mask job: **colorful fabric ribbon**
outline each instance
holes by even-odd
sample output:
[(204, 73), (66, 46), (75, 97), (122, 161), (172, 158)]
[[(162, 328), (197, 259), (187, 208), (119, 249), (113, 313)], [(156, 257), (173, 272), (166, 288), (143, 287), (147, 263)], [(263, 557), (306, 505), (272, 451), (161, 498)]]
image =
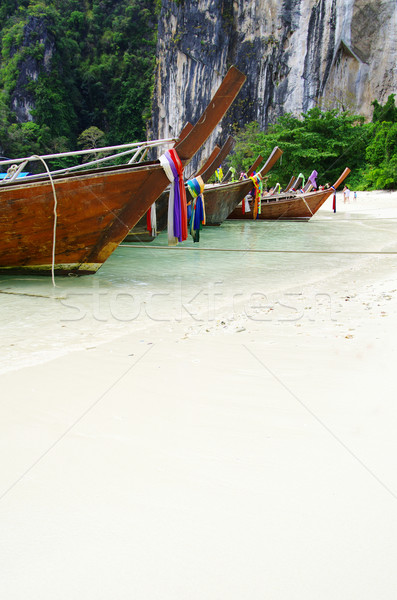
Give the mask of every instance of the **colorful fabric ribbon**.
[(249, 194), (245, 196), (242, 203), (242, 213), (243, 215), (249, 212), (251, 212), (249, 201), (253, 198), (251, 194)]
[(156, 203), (154, 202), (149, 209), (146, 214), (147, 225), (147, 229), (152, 236), (155, 237), (157, 236), (157, 228), (156, 207)]
[[(296, 180), (298, 183), (299, 179), (303, 179), (302, 180), (301, 188), (303, 188), (305, 183), (305, 178), (303, 174), (301, 173), (300, 172)], [(294, 186), (292, 189), (292, 191), (297, 191), (296, 187)]]
[(316, 178), (318, 175), (317, 171), (315, 170), (314, 169), (308, 179), (313, 187), (313, 188), (317, 188)]
[(168, 213), (168, 245), (175, 245), (179, 242), (183, 241), (187, 239), (187, 212), (186, 195), (183, 177), (183, 166), (175, 150), (171, 149), (160, 156), (159, 160), (171, 184), (169, 196)]
[(223, 178), (223, 171), (221, 166), (219, 166), (216, 170), (215, 174), (219, 182), (221, 182)]
[(188, 188), (193, 198), (192, 203), (191, 217), (189, 223), (190, 232), (194, 242), (199, 242), (200, 230), (205, 223), (205, 216), (204, 191), (205, 184), (202, 178), (199, 176), (187, 181)]
[(260, 173), (255, 173), (248, 178), (253, 182), (254, 186), (254, 200), (253, 215), (253, 219), (257, 218), (258, 214), (261, 214), (261, 207), (262, 185), (262, 178)]

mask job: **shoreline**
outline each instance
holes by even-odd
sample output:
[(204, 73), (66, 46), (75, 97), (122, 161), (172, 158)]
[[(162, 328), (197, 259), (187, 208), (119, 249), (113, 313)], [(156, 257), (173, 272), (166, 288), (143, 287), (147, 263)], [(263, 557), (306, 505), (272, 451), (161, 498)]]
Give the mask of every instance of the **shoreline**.
[[(297, 281), (273, 280), (281, 287), (266, 295), (266, 280), (245, 289), (246, 296), (229, 297), (229, 287), (219, 297), (213, 280), (206, 294), (180, 307), (172, 319), (162, 322), (150, 321), (151, 327), (98, 342), (98, 338), (52, 360), (0, 374), (2, 387), (0, 431), (3, 448), (1, 487), (4, 579), (0, 586), (4, 597), (16, 600), (32, 597), (65, 600), (81, 595), (88, 600), (123, 599), (131, 593), (146, 600), (259, 599), (335, 600), (388, 598), (397, 583), (394, 566), (397, 549), (395, 502), (397, 495), (396, 454), (397, 382), (392, 372), (397, 356), (394, 334), (397, 324), (397, 255), (378, 255), (338, 264), (323, 262), (322, 279)], [(376, 208), (397, 215), (397, 207)], [(327, 218), (330, 208), (325, 205), (320, 218)], [(390, 220), (384, 234), (394, 235)], [(236, 291), (244, 290), (239, 280)]]
[[(385, 265), (388, 261), (393, 263), (393, 254), (386, 258), (381, 253), (397, 247), (397, 241), (385, 241), (383, 247), (372, 254), (357, 254), (352, 264), (341, 264), (330, 271), (317, 272), (312, 275), (309, 271), (300, 285), (289, 285), (285, 282), (274, 283), (263, 282), (257, 287), (244, 287), (244, 282), (239, 283), (240, 287), (235, 297), (231, 288), (222, 286), (222, 281), (217, 282), (205, 292), (208, 297), (207, 304), (201, 296), (191, 306), (188, 295), (185, 299), (176, 285), (170, 297), (173, 302), (168, 308), (158, 307), (145, 287), (140, 287), (138, 292), (139, 312), (138, 316), (121, 322), (116, 318), (107, 323), (99, 311), (94, 295), (105, 295), (98, 280), (90, 279), (88, 288), (83, 287), (80, 294), (93, 294), (92, 307), (80, 307), (72, 295), (69, 301), (67, 290), (50, 288), (46, 295), (50, 303), (54, 298), (66, 296), (59, 302), (69, 309), (70, 317), (66, 316), (56, 335), (68, 333), (70, 341), (66, 346), (61, 343), (59, 348), (44, 349), (31, 355), (27, 352), (21, 364), (18, 359), (18, 351), (15, 349), (15, 359), (12, 364), (4, 365), (0, 371), (0, 375), (41, 364), (85, 350), (90, 351), (105, 344), (114, 344), (125, 335), (140, 339), (150, 335), (159, 338), (163, 337), (172, 339), (172, 332), (179, 340), (201, 330), (235, 331), (250, 322), (251, 305), (255, 303), (255, 293), (261, 303), (283, 301), (284, 296), (290, 294), (300, 295), (309, 302), (315, 301), (316, 287), (321, 288), (326, 294), (333, 290), (335, 280), (343, 282), (350, 270), (360, 278), (360, 270), (364, 269), (365, 277), (371, 276), (374, 284), (380, 286), (384, 278), (385, 294), (391, 294), (395, 285), (388, 286), (388, 272), (393, 273), (393, 265), (384, 269), (381, 276), (376, 273), (378, 251)], [(311, 219), (311, 223), (320, 225), (325, 220), (334, 219), (334, 227), (338, 228), (338, 222), (359, 218), (363, 222), (362, 214), (380, 213), (379, 220), (391, 218), (383, 215), (392, 214), (397, 217), (397, 192), (360, 192), (357, 201), (344, 204), (338, 209), (341, 200), (337, 200), (337, 214), (332, 212), (332, 197), (328, 199), (318, 213)], [(74, 309), (80, 310), (81, 314), (87, 309), (88, 324), (80, 326), (85, 339), (80, 342), (78, 338), (79, 326), (78, 320), (74, 321)], [(106, 302), (115, 304), (116, 291), (110, 288)], [(345, 252), (338, 247), (335, 252), (342, 252), (341, 259), (356, 251), (348, 248)], [(18, 295), (18, 289), (13, 290), (5, 288), (5, 294)], [(196, 325), (196, 320), (202, 318), (208, 324)], [(299, 254), (301, 250), (287, 250), (290, 255)], [(45, 282), (40, 280), (38, 289), (40, 293)], [(276, 314), (273, 308), (264, 315)], [(341, 293), (349, 296), (349, 291), (345, 288)], [(318, 251), (319, 257), (324, 253), (320, 246)], [(337, 192), (337, 198), (343, 198), (342, 192)], [(290, 307), (290, 317), (292, 318), (294, 308)], [(182, 248), (174, 253), (182, 253), (186, 249)], [(197, 248), (187, 248), (189, 254)], [(216, 327), (216, 321), (226, 323)], [(246, 251), (236, 250), (241, 254), (246, 255)], [(268, 250), (263, 250), (264, 260)], [(336, 292), (333, 301), (338, 302)], [(137, 248), (138, 253), (147, 251)], [(124, 325), (128, 330), (127, 334), (123, 330)], [(89, 326), (94, 334), (89, 335)], [(305, 228), (305, 222), (298, 225)], [(60, 318), (56, 312), (53, 318)], [(40, 301), (38, 292), (36, 301)], [(363, 237), (363, 248), (366, 242)], [(376, 198), (376, 206), (372, 206)], [(299, 309), (298, 302), (295, 312)], [(274, 222), (271, 227), (277, 226)], [(330, 255), (335, 253), (331, 250)]]

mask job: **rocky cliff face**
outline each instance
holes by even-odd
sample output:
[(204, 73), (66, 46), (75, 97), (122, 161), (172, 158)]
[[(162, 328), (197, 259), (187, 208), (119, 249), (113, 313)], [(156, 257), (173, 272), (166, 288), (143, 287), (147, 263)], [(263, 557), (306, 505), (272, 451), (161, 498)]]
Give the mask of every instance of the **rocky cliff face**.
[(341, 107), (371, 117), (371, 102), (376, 99), (383, 103), (389, 94), (397, 91), (397, 4), (394, 0), (221, 0), (163, 0), (159, 23), (158, 62), (153, 110), (153, 133), (160, 138), (177, 134), (186, 120), (195, 121), (220, 82), (230, 64), (234, 64), (247, 75), (247, 81), (237, 100), (208, 145), (229, 133), (231, 123), (243, 124), (256, 119), (263, 128), (285, 112), (299, 113), (319, 104), (325, 108)]
[(18, 122), (25, 122), (33, 120), (32, 111), (35, 107), (34, 95), (29, 89), (29, 82), (37, 80), (41, 68), (46, 72), (50, 71), (52, 57), (55, 51), (55, 45), (54, 40), (48, 32), (44, 19), (37, 17), (31, 17), (25, 27), (23, 33), (22, 48), (31, 48), (40, 43), (43, 48), (43, 52), (39, 59), (32, 56), (27, 56), (19, 64), (19, 73), (15, 88), (11, 98), (11, 106), (16, 118)]

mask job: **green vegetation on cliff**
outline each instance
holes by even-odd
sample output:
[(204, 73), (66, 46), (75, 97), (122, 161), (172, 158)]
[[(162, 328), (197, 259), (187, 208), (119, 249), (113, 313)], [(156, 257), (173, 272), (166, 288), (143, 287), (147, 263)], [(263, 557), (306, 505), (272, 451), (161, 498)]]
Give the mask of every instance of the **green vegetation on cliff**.
[(1, 52), (0, 65), (0, 146), (3, 153), (12, 155), (32, 152), (75, 148), (78, 136), (87, 128), (95, 126), (104, 132), (106, 143), (120, 143), (145, 138), (146, 121), (150, 113), (151, 95), (153, 83), (157, 25), (156, 0), (12, 0), (2, 0), (0, 11), (1, 26), (0, 37)]
[(302, 171), (307, 178), (313, 169), (317, 170), (319, 184), (333, 183), (347, 165), (352, 171), (348, 181), (349, 186), (356, 189), (397, 189), (397, 111), (392, 93), (383, 107), (375, 100), (373, 123), (364, 123), (363, 117), (335, 110), (322, 111), (318, 108), (313, 108), (299, 118), (286, 114), (265, 132), (260, 130), (258, 123), (250, 123), (236, 134), (235, 152), (230, 161), (231, 165), (238, 170), (247, 170), (259, 153), (266, 158), (277, 144), (284, 152), (282, 159), (273, 167), (269, 181), (270, 185), (280, 182), (284, 186), (292, 175), (296, 176)]
[(371, 136), (366, 149), (366, 168), (363, 173), (366, 187), (370, 189), (397, 189), (397, 109), (395, 105), (395, 95), (391, 94), (383, 107), (376, 101), (373, 102), (374, 109), (373, 118), (373, 123), (368, 126)]
[[(151, 102), (155, 71), (157, 17), (162, 0), (1, 0), (0, 10), (0, 152), (8, 157), (74, 149), (88, 139), (102, 145), (140, 140), (146, 137), (146, 125), (151, 113)], [(356, 189), (397, 188), (397, 109), (393, 93), (383, 106), (375, 99), (372, 123), (364, 123), (364, 119), (347, 111), (312, 109), (298, 118), (286, 113), (264, 133), (257, 123), (250, 123), (237, 134), (238, 143), (230, 163), (238, 170), (247, 169), (259, 153), (266, 157), (276, 144), (284, 150), (283, 159), (272, 169), (270, 182), (286, 183), (292, 175), (302, 171), (306, 176), (314, 169), (318, 171), (320, 183), (332, 183), (346, 165), (352, 169), (348, 184)]]

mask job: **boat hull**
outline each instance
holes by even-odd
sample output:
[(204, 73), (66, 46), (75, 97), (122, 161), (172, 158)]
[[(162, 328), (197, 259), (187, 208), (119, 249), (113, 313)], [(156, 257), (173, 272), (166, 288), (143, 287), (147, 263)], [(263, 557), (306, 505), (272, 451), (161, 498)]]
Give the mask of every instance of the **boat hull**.
[[(167, 185), (168, 180), (160, 164), (146, 163), (139, 167), (123, 167), (71, 176), (54, 178), (55, 198), (49, 179), (28, 184), (12, 183), (0, 189), (0, 237), (1, 241), (0, 272), (46, 274), (50, 271), (60, 274), (91, 274), (96, 272)], [(54, 209), (55, 199), (57, 215), (54, 240)]]
[[(153, 236), (147, 227), (147, 218), (145, 213), (138, 221), (134, 227), (129, 232), (124, 239), (124, 243), (147, 243), (152, 241), (158, 236)], [(169, 190), (162, 193), (156, 201), (155, 205), (157, 226), (157, 233), (164, 231), (167, 227)]]
[[(204, 193), (204, 198), (206, 218), (206, 225), (215, 226), (219, 226), (228, 216), (238, 204), (245, 195), (252, 189), (253, 185), (251, 180), (237, 181), (239, 182), (220, 184), (207, 184)], [(145, 243), (152, 241), (154, 238), (147, 229), (146, 215), (141, 218), (132, 231), (128, 233), (124, 240), (126, 243), (137, 242)], [(156, 202), (157, 231), (160, 232), (166, 229), (167, 225), (168, 201), (169, 192), (167, 191), (162, 193)], [(187, 197), (190, 198), (190, 192), (186, 186)]]
[[(308, 220), (315, 214), (326, 200), (332, 193), (332, 191), (309, 192), (311, 193), (295, 195), (289, 198), (273, 198), (266, 201), (266, 197), (262, 200), (261, 213), (257, 215), (257, 220), (272, 220), (295, 219)], [(231, 219), (237, 219), (252, 220), (253, 216), (252, 211), (247, 213), (243, 214), (242, 209), (242, 205), (235, 208), (228, 218)]]
[[(249, 178), (240, 181), (208, 186), (205, 189), (205, 198), (206, 224), (211, 225), (218, 226), (225, 221), (247, 194), (254, 190), (254, 182)], [(266, 162), (260, 170), (258, 174), (263, 178), (278, 160), (282, 154), (282, 150), (276, 146), (269, 156)], [(259, 165), (263, 160), (260, 154), (247, 173), (254, 173)]]
[(253, 188), (253, 182), (249, 179), (244, 180), (231, 183), (210, 185), (205, 187), (205, 201), (206, 225), (218, 226), (225, 221), (241, 201)]

